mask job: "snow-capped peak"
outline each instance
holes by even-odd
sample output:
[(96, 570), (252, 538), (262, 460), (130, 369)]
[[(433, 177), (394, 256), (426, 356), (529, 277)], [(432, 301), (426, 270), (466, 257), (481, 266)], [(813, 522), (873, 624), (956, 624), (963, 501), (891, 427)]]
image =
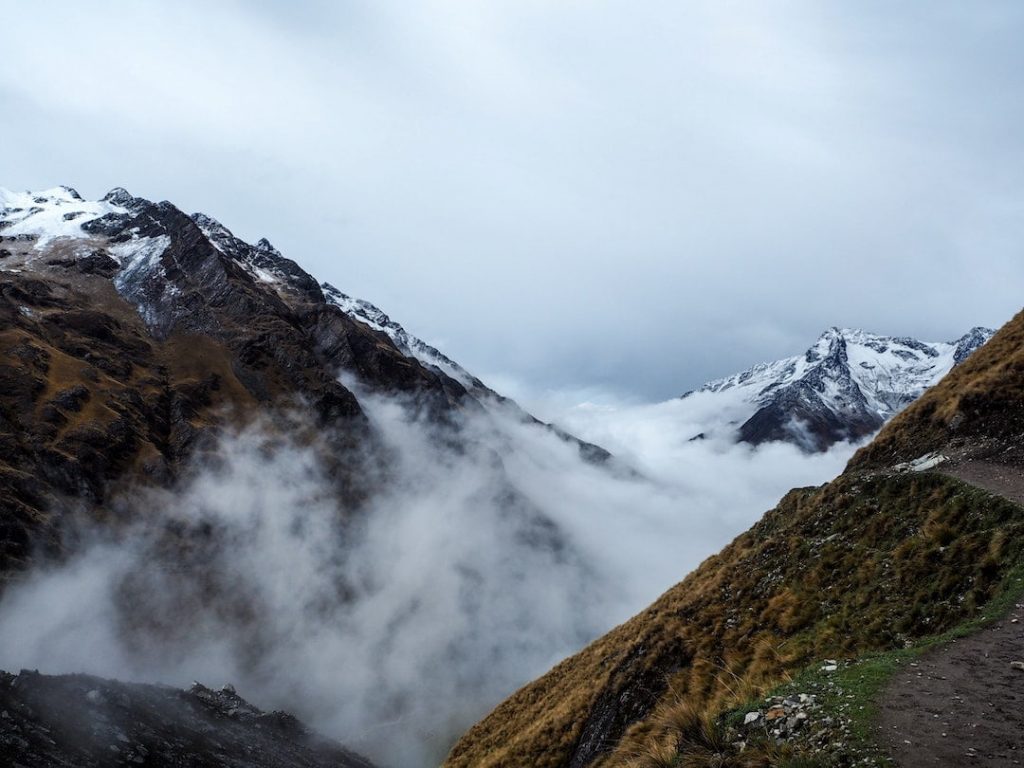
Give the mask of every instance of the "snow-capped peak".
[(994, 333), (992, 329), (981, 327), (974, 327), (955, 342), (954, 359), (954, 364), (959, 364), (965, 360), (979, 347), (988, 341)]
[(127, 208), (137, 199), (122, 187), (115, 187), (106, 194), (101, 200), (109, 203)]
[(37, 192), (17, 192), (0, 188), (0, 232), (5, 236), (30, 236), (35, 238), (34, 248), (39, 249), (58, 238), (80, 238), (88, 236), (80, 227), (83, 223), (111, 213), (124, 213), (125, 209), (116, 203), (105, 198), (99, 201), (84, 201), (76, 190), (66, 185)]
[(255, 248), (262, 251), (278, 257), (282, 256), (281, 252), (277, 248), (273, 246), (267, 238), (260, 238), (255, 245)]
[(733, 414), (739, 405), (739, 438), (754, 443), (780, 439), (798, 443), (809, 449), (821, 449), (839, 440), (860, 438), (870, 433), (909, 404), (989, 339), (994, 331), (978, 327), (952, 342), (925, 342), (907, 337), (884, 336), (857, 329), (831, 327), (802, 355), (757, 365), (740, 373), (704, 384), (697, 392), (715, 394), (728, 393)]

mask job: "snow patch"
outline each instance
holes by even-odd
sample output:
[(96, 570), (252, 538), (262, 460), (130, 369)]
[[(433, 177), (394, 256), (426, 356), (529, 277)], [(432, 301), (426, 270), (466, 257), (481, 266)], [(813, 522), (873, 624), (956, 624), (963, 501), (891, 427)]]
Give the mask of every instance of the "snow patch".
[(158, 270), (163, 274), (163, 268), (160, 263), (160, 258), (170, 245), (170, 238), (166, 234), (155, 237), (135, 238), (127, 242), (111, 245), (107, 250), (122, 268), (114, 279), (114, 284), (119, 293), (126, 295), (132, 294), (139, 285), (150, 275)]
[(904, 462), (894, 466), (894, 470), (898, 472), (920, 472), (932, 469), (948, 461), (948, 457), (938, 452), (932, 452), (921, 456), (909, 462)]
[(37, 237), (34, 248), (39, 251), (58, 238), (82, 238), (91, 236), (81, 229), (82, 224), (111, 213), (126, 213), (127, 209), (105, 201), (85, 201), (70, 187), (57, 187), (40, 192), (14, 192), (0, 187), (0, 231), (5, 235), (32, 235)]
[(390, 319), (388, 315), (370, 302), (348, 296), (327, 282), (320, 286), (328, 303), (338, 307), (354, 320), (376, 331), (386, 334), (402, 353), (418, 360), (426, 367), (436, 368), (468, 389), (483, 386), (480, 382), (467, 371), (434, 347), (409, 333), (399, 324)]

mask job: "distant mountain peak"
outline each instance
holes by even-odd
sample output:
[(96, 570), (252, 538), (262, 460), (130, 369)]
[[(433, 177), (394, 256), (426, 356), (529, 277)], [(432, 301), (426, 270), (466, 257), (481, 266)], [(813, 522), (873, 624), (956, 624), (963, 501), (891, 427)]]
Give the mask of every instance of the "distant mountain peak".
[(136, 199), (127, 190), (121, 187), (115, 187), (108, 192), (100, 201), (107, 202), (115, 205), (128, 206)]
[(704, 384), (695, 392), (717, 394), (728, 398), (733, 413), (739, 412), (737, 438), (752, 444), (776, 441), (792, 442), (809, 451), (824, 450), (836, 442), (859, 439), (875, 431), (993, 336), (993, 330), (977, 326), (953, 342), (926, 342), (908, 337), (886, 336), (856, 329), (833, 326), (825, 330), (804, 354), (754, 366), (743, 372)]
[(994, 333), (992, 329), (981, 327), (974, 327), (955, 342), (954, 360), (957, 365), (964, 361), (976, 350), (990, 339)]
[(257, 249), (271, 254), (280, 257), (282, 256), (281, 252), (273, 246), (267, 238), (260, 238), (255, 245)]

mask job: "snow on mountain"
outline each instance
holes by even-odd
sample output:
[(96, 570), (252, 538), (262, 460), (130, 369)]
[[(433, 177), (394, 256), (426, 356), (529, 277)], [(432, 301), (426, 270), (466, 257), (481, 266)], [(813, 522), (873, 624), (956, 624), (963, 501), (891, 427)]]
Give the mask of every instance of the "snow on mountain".
[(327, 282), (320, 285), (327, 301), (341, 309), (354, 319), (379, 332), (385, 333), (403, 353), (418, 360), (426, 366), (437, 368), (450, 377), (458, 381), (469, 390), (483, 389), (484, 385), (479, 380), (434, 347), (409, 333), (380, 309), (368, 301), (348, 296)]
[[(386, 334), (403, 354), (418, 360), (424, 365), (438, 370), (461, 384), (468, 390), (485, 391), (485, 386), (461, 366), (427, 343), (409, 333), (379, 308), (367, 301), (349, 296), (327, 282), (323, 282), (318, 287), (327, 302), (339, 308), (354, 320), (378, 332)], [(201, 213), (192, 214), (192, 219), (221, 252), (231, 257), (255, 279), (277, 288), (295, 279), (295, 270), (282, 270), (282, 263), (291, 263), (264, 238), (252, 246), (237, 238), (225, 227), (213, 218)]]
[[(803, 355), (754, 366), (743, 373), (706, 383), (697, 392), (703, 398), (714, 394), (714, 426), (707, 431), (732, 430), (740, 440), (754, 444), (780, 440), (795, 443), (810, 451), (821, 450), (838, 441), (859, 439), (877, 429), (991, 337), (990, 329), (974, 328), (957, 341), (928, 343), (908, 338), (881, 336), (858, 330), (831, 328)], [(134, 303), (152, 327), (167, 322), (179, 285), (163, 278), (164, 253), (171, 243), (159, 227), (147, 228), (147, 205), (160, 212), (170, 203), (153, 204), (117, 187), (98, 201), (85, 201), (73, 188), (62, 186), (39, 192), (13, 192), (0, 189), (0, 233), (6, 241), (24, 241), (24, 249), (0, 248), (0, 270), (15, 272), (33, 269), (35, 260), (58, 257), (94, 261), (93, 269), (110, 273), (119, 292)], [(327, 283), (319, 283), (265, 239), (247, 244), (212, 217), (197, 212), (189, 217), (215, 249), (256, 281), (272, 289), (286, 304), (293, 298), (338, 306), (351, 320), (387, 337), (399, 351), (492, 403), (506, 402), (462, 367), (434, 347), (411, 334), (372, 303), (352, 297)]]
[(826, 330), (805, 354), (758, 365), (740, 373), (706, 383), (696, 391), (683, 394), (684, 398), (697, 394), (714, 395), (721, 400), (726, 429), (735, 430), (737, 439), (753, 444), (780, 440), (796, 444), (808, 451), (823, 450), (838, 441), (859, 439), (871, 433), (917, 398), (992, 336), (993, 330), (977, 327), (952, 342), (924, 342), (905, 337), (882, 336), (855, 329), (832, 328)]
[(82, 223), (112, 213), (125, 213), (126, 209), (105, 198), (99, 201), (85, 201), (73, 188), (62, 186), (38, 192), (14, 192), (0, 187), (0, 230), (6, 236), (32, 236), (35, 240), (35, 250), (41, 250), (52, 241), (62, 238), (77, 238), (83, 236)]
[[(154, 204), (117, 187), (98, 201), (86, 201), (73, 188), (62, 186), (38, 192), (17, 192), (0, 189), (0, 271), (20, 272), (44, 269), (59, 261), (78, 264), (90, 259), (96, 264), (94, 270), (110, 276), (118, 292), (133, 303), (152, 328), (160, 324), (169, 297), (182, 289), (176, 280), (168, 280), (163, 255), (171, 245), (170, 238), (156, 227), (150, 232), (138, 222), (154, 218), (150, 213), (172, 208), (169, 203)], [(502, 400), (468, 372), (432, 346), (411, 335), (373, 304), (350, 297), (325, 282), (322, 286), (292, 260), (285, 258), (266, 238), (251, 244), (237, 237), (219, 221), (201, 212), (188, 216), (215, 249), (256, 282), (270, 289), (287, 304), (294, 298), (338, 307), (355, 322), (388, 336), (401, 353), (458, 382), (468, 391)], [(194, 274), (185, 279), (203, 279)]]

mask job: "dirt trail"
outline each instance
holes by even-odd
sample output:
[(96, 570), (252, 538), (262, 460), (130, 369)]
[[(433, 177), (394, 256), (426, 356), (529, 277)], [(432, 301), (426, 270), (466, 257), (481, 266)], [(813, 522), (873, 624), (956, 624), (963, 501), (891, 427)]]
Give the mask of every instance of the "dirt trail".
[[(879, 700), (878, 739), (902, 768), (918, 768), (940, 766), (992, 766), (996, 768), (1024, 765), (1024, 671), (1011, 667), (1011, 662), (1024, 661), (1024, 607), (1018, 605), (1003, 622), (924, 655), (917, 663), (907, 667), (894, 678)], [(1024, 505), (1024, 470), (980, 461), (966, 461), (945, 469), (950, 475)]]
[(1017, 466), (1010, 466), (978, 460), (966, 460), (941, 469), (946, 473), (971, 484), (1003, 497), (1020, 505), (1024, 505), (1024, 468)]

